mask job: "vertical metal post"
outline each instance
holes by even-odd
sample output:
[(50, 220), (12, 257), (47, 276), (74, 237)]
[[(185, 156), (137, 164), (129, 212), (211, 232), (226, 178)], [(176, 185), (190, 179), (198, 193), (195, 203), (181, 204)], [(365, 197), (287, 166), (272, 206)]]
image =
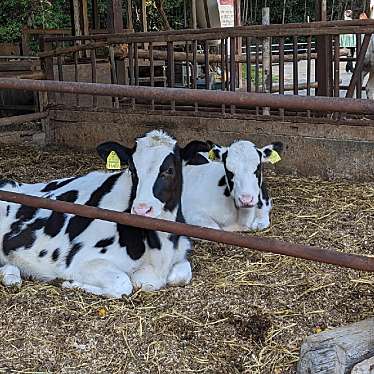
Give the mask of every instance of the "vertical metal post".
[[(284, 37), (281, 37), (279, 41), (279, 94), (284, 95), (284, 47), (285, 41)], [(280, 107), (279, 111), (281, 111), (279, 113), (282, 118), (284, 118), (284, 109)]]
[[(168, 87), (174, 87), (175, 83), (175, 72), (174, 57), (173, 42), (167, 42), (167, 79)], [(173, 99), (171, 102), (171, 110), (175, 112), (175, 102)]]
[[(153, 48), (153, 44), (151, 41), (149, 44), (149, 52), (150, 70), (150, 83), (151, 87), (154, 87), (154, 65)], [(151, 104), (151, 109), (154, 110), (155, 110), (155, 101), (156, 100), (152, 99)]]
[[(263, 77), (263, 84), (262, 91), (266, 93), (270, 93), (270, 73), (271, 75), (270, 68), (270, 48), (271, 50), (270, 38), (264, 38), (263, 41), (262, 59)], [(265, 6), (262, 10), (262, 25), (270, 25), (270, 8)], [(270, 116), (270, 107), (263, 107), (263, 115)]]
[[(236, 50), (235, 38), (234, 37), (230, 37), (230, 90), (234, 92), (236, 91), (236, 64), (235, 60)], [(235, 106), (231, 104), (231, 113), (234, 114), (235, 112)]]
[[(193, 89), (197, 89), (197, 47), (197, 40), (193, 40), (192, 43), (192, 55), (193, 61), (192, 78), (193, 82), (192, 83)], [(196, 101), (194, 105), (195, 107), (195, 112), (199, 111), (198, 110), (198, 104)]]
[(209, 57), (209, 48), (208, 41), (207, 39), (204, 43), (204, 56), (205, 74), (205, 89), (209, 90), (210, 86), (210, 76)]
[(293, 93), (294, 95), (298, 95), (298, 90), (299, 86), (298, 79), (298, 43), (297, 36), (294, 36), (293, 39)]
[[(95, 49), (92, 49), (91, 52), (91, 79), (92, 77), (91, 81), (92, 83), (96, 83), (97, 81), (96, 62), (96, 56)], [(96, 95), (94, 95), (92, 96), (93, 102), (93, 107), (95, 107), (96, 108), (98, 104), (98, 100)]]
[[(328, 36), (318, 36), (316, 43), (317, 57), (315, 67), (315, 74), (318, 87), (316, 91), (316, 95), (321, 96), (331, 96), (332, 86), (332, 55), (331, 38)], [(316, 21), (327, 21), (327, 0), (316, 0)]]
[(335, 35), (334, 38), (334, 96), (339, 98), (340, 94), (340, 40), (339, 35)]

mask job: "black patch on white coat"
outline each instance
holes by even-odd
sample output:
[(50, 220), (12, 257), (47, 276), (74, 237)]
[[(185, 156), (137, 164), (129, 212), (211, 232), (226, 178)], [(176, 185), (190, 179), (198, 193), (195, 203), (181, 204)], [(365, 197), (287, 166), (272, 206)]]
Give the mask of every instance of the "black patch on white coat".
[(47, 184), (41, 191), (42, 192), (48, 192), (56, 190), (66, 185), (79, 178), (80, 177), (74, 177), (61, 181), (53, 181)]
[[(110, 193), (112, 189), (122, 173), (116, 173), (107, 178), (103, 184), (94, 191), (91, 195), (89, 199), (84, 205), (91, 206), (99, 206), (99, 204), (102, 199), (106, 194)], [(70, 241), (72, 241), (84, 231), (94, 220), (93, 218), (89, 218), (77, 216), (75, 216), (70, 219), (67, 227), (66, 232), (69, 236)]]
[(179, 151), (181, 151), (181, 156), (184, 161), (186, 161), (186, 165), (201, 165), (209, 163), (210, 162), (206, 159), (207, 158), (198, 153), (201, 152), (208, 152), (211, 148), (207, 142), (198, 141), (194, 140), (196, 141), (192, 141)]
[[(177, 249), (180, 237), (182, 236), (180, 235), (174, 234), (170, 234), (168, 238), (173, 244), (173, 248), (176, 249)], [(182, 211), (181, 203), (178, 208), (176, 219), (176, 222), (183, 223), (185, 223), (185, 220)]]
[(1, 179), (0, 182), (0, 188), (2, 188), (8, 185), (12, 185), (10, 186), (14, 188), (22, 184), (18, 184), (14, 181), (9, 179)]
[(74, 257), (79, 251), (82, 247), (82, 244), (80, 243), (75, 243), (71, 248), (67, 255), (65, 260), (66, 264), (66, 267), (69, 267)]
[(199, 165), (208, 164), (209, 162), (204, 156), (200, 154), (196, 154), (193, 158), (186, 163), (186, 165), (195, 165), (193, 166)]
[[(59, 234), (65, 223), (66, 217), (64, 213), (53, 211), (49, 217), (44, 228), (44, 233), (50, 237), (54, 237)], [(76, 190), (72, 190), (64, 193), (56, 197), (56, 200), (70, 202), (75, 202), (78, 197), (79, 192)]]
[[(222, 154), (222, 161), (224, 166), (226, 178), (227, 183), (229, 192), (233, 192), (232, 191), (234, 187), (234, 181), (233, 183), (234, 174), (233, 172), (227, 169), (226, 160), (227, 160), (228, 152), (229, 151), (227, 151)], [(225, 192), (225, 196), (227, 196), (226, 194)]]
[(226, 181), (225, 176), (222, 176), (218, 182), (218, 186), (223, 187), (221, 186), (226, 186)]
[(28, 207), (30, 206), (21, 205), (16, 214), (16, 219), (17, 219), (23, 222), (26, 222), (33, 219), (38, 210), (38, 208)]
[(42, 218), (37, 218), (34, 222), (30, 223), (22, 230), (21, 229), (24, 222), (20, 220), (15, 222), (11, 226), (11, 231), (5, 234), (3, 238), (3, 251), (6, 256), (10, 254), (11, 251), (15, 251), (20, 248), (25, 247), (23, 248), (27, 249), (31, 248), (34, 243), (36, 239), (35, 232), (43, 228), (47, 220), (48, 219)]
[(54, 250), (52, 254), (52, 257), (51, 257), (53, 261), (57, 261), (59, 257), (60, 253), (60, 249), (58, 248)]
[(164, 203), (164, 210), (172, 212), (180, 203), (180, 198), (182, 191), (182, 169), (179, 146), (178, 148), (177, 144), (174, 148), (174, 152), (165, 157), (165, 158), (159, 169), (159, 173), (153, 187), (153, 195), (159, 200)]
[(266, 206), (268, 206), (269, 205), (270, 197), (267, 187), (266, 183), (264, 182), (262, 182), (261, 188), (262, 198), (265, 202)]
[(38, 256), (42, 258), (43, 257), (47, 255), (48, 251), (45, 249), (44, 249), (40, 251)]
[(8, 217), (10, 212), (10, 205), (7, 205), (6, 212), (6, 217)]
[(206, 158), (199, 154), (199, 152), (208, 152), (212, 148), (211, 147), (208, 142), (197, 141), (195, 140), (189, 143), (183, 148), (180, 150), (182, 159), (186, 161), (186, 165), (199, 165), (204, 164), (209, 162)]
[(95, 245), (96, 248), (102, 248), (112, 245), (114, 242), (115, 237), (114, 239), (114, 237), (110, 237), (110, 238), (103, 239), (97, 242)]

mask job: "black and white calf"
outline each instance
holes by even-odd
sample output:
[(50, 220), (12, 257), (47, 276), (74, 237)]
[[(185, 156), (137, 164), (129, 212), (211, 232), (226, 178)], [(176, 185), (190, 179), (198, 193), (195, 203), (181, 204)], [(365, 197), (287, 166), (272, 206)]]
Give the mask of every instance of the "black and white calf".
[[(262, 164), (270, 161), (273, 150), (280, 153), (283, 147), (282, 143), (278, 142), (259, 148), (249, 141), (240, 140), (226, 148), (210, 143), (190, 143), (198, 153), (190, 152), (190, 156), (183, 171), (183, 177), (185, 181), (185, 185), (182, 197), (183, 214), (187, 223), (211, 228), (234, 231), (262, 230), (270, 226), (270, 212), (272, 205), (262, 174)], [(215, 161), (209, 161), (207, 152), (210, 148), (210, 154)]]
[[(180, 285), (189, 283), (191, 279), (191, 267), (186, 255), (190, 249), (190, 242), (188, 238), (155, 231), (145, 230), (101, 220), (97, 220), (9, 203), (0, 202), (0, 215), (1, 219), (0, 238), (2, 245), (0, 252), (0, 271), (5, 285), (20, 283), (23, 275), (47, 281), (55, 279), (65, 280), (63, 286), (70, 288), (80, 288), (95, 294), (116, 297), (130, 294), (135, 286), (147, 290), (157, 290), (167, 285)], [(115, 151), (123, 164), (128, 165), (127, 169), (112, 173), (97, 171), (83, 176), (53, 181), (46, 184), (19, 184), (5, 180), (0, 187), (7, 190), (108, 209), (175, 221), (184, 221), (181, 209), (181, 195), (183, 183), (181, 154), (184, 150), (179, 148), (175, 140), (162, 131), (153, 131), (137, 139), (134, 148), (130, 149), (117, 143), (109, 142), (101, 144), (96, 150), (105, 161), (111, 151)]]

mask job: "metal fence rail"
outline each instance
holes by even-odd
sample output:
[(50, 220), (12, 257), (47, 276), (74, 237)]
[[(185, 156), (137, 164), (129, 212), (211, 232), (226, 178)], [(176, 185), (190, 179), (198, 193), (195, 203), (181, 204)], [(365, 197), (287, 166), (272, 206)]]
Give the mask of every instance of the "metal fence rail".
[[(295, 95), (338, 97), (347, 91), (346, 96), (361, 98), (363, 61), (371, 35), (374, 31), (374, 20), (354, 20), (350, 21), (331, 21), (265, 26), (261, 25), (205, 29), (136, 33), (132, 32), (102, 35), (45, 37), (42, 41), (40, 56), (46, 79), (64, 81), (92, 81), (109, 81), (114, 84), (142, 86), (175, 87), (195, 90), (200, 89), (273, 93), (283, 95), (290, 91)], [(172, 100), (168, 103), (159, 103), (157, 96), (150, 105), (111, 97), (113, 101), (98, 102), (93, 98), (85, 98), (86, 106), (134, 109), (169, 110), (183, 112), (186, 108), (181, 108)], [(340, 48), (340, 38), (341, 34), (355, 34), (357, 43), (357, 64), (348, 89), (341, 84), (341, 61), (348, 58), (348, 50)], [(269, 112), (258, 107), (238, 113), (234, 105), (224, 105), (220, 108), (203, 107), (196, 101), (189, 111), (196, 115), (213, 111), (219, 116), (242, 114), (260, 119), (262, 115), (268, 116)], [(294, 111), (279, 107), (270, 115), (286, 118), (297, 116), (312, 120), (320, 112), (303, 109)], [(70, 106), (81, 102), (77, 95), (75, 101), (70, 97), (50, 96), (49, 103)], [(276, 48), (263, 48), (273, 44)], [(332, 116), (337, 123), (340, 117)], [(300, 42), (305, 46), (299, 51)]]
[(271, 239), (249, 236), (191, 225), (146, 217), (83, 205), (54, 200), (22, 194), (12, 192), (0, 191), (0, 200), (21, 204), (32, 207), (52, 210), (57, 212), (73, 214), (88, 218), (99, 219), (129, 225), (146, 229), (166, 232), (227, 244), (260, 251), (289, 256), (302, 259), (315, 261), (363, 271), (374, 272), (374, 257), (370, 257), (345, 253), (303, 245), (298, 245)]
[(374, 114), (374, 101), (359, 99), (310, 97), (294, 96), (272, 95), (260, 93), (234, 92), (228, 92), (205, 90), (190, 90), (175, 88), (128, 86), (109, 84), (53, 81), (43, 80), (37, 81), (25, 79), (23, 80), (8, 78), (0, 79), (0, 88), (39, 91), (60, 92), (74, 94), (87, 94), (97, 96), (128, 97), (138, 99), (153, 101), (156, 97), (158, 101), (173, 101), (181, 103), (190, 103), (199, 102), (199, 104), (216, 105), (234, 105), (240, 107), (254, 107), (258, 106), (262, 107), (283, 108), (294, 110), (312, 110), (320, 112), (330, 112)]

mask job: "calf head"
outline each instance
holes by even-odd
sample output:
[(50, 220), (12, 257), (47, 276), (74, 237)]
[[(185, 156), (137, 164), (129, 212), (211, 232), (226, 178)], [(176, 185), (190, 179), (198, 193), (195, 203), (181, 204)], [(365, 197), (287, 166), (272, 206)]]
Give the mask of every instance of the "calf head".
[(180, 211), (183, 180), (182, 175), (182, 153), (185, 151), (179, 147), (177, 141), (161, 130), (154, 130), (141, 137), (136, 140), (136, 145), (131, 149), (114, 142), (107, 142), (99, 145), (97, 149), (99, 156), (104, 160), (106, 160), (111, 151), (115, 151), (123, 164), (127, 165), (132, 177), (133, 188), (133, 192), (130, 203), (131, 207), (131, 213), (155, 218), (174, 219)]
[(280, 153), (284, 146), (279, 142), (275, 142), (262, 148), (257, 148), (254, 144), (249, 141), (245, 141), (241, 140), (233, 143), (227, 148), (212, 144), (209, 154), (209, 158), (215, 161), (222, 162), (224, 167), (225, 174), (219, 182), (219, 185), (226, 186), (224, 194), (233, 198), (237, 208), (249, 208), (253, 207), (258, 203), (260, 191), (262, 183), (262, 164), (271, 161), (273, 151)]

